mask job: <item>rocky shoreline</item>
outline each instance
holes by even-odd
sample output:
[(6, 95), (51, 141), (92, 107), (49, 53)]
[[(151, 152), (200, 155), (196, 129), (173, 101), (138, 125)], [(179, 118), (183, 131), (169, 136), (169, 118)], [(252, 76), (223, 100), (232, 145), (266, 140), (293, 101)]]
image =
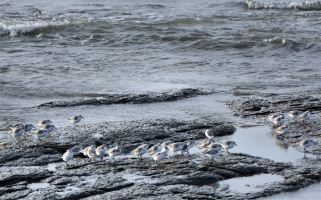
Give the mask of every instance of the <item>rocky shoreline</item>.
[[(320, 159), (309, 160), (305, 163), (298, 164), (279, 162), (264, 158), (241, 153), (222, 154), (216, 158), (216, 162), (211, 161), (199, 153), (193, 153), (189, 156), (182, 156), (172, 157), (164, 160), (161, 165), (156, 164), (150, 157), (144, 156), (142, 160), (127, 154), (134, 148), (143, 143), (147, 143), (151, 145), (167, 140), (178, 142), (192, 139), (197, 141), (204, 139), (204, 129), (211, 128), (218, 140), (234, 133), (236, 129), (233, 125), (225, 122), (204, 120), (180, 121), (173, 119), (158, 119), (154, 120), (122, 122), (107, 122), (95, 124), (81, 124), (74, 127), (62, 127), (43, 141), (38, 141), (28, 138), (18, 144), (10, 134), (1, 134), (0, 195), (1, 199), (253, 199), (302, 188), (321, 181), (321, 170)], [(309, 149), (309, 153), (317, 156), (321, 153), (319, 149), (320, 139), (320, 127), (318, 107), (320, 101), (317, 97), (303, 96), (287, 96), (272, 95), (249, 99), (242, 99), (228, 103), (235, 114), (243, 117), (245, 122), (249, 119), (254, 120), (260, 124), (267, 124), (266, 115), (270, 113), (283, 112), (293, 109), (308, 110), (312, 111), (313, 116), (308, 125), (298, 121), (290, 123), (290, 133), (281, 137), (282, 140), (292, 145), (301, 138), (308, 136), (318, 143)], [(61, 158), (65, 150), (79, 144), (86, 146), (93, 144), (99, 145), (104, 143), (109, 146), (122, 145), (123, 155), (115, 158), (105, 157), (103, 161), (94, 161), (82, 156), (77, 156), (69, 162), (71, 166), (67, 169)], [(259, 192), (243, 193), (232, 191), (227, 187), (217, 186), (220, 181), (228, 180), (239, 177), (248, 177), (259, 174), (269, 174), (282, 176), (282, 180), (263, 186)]]

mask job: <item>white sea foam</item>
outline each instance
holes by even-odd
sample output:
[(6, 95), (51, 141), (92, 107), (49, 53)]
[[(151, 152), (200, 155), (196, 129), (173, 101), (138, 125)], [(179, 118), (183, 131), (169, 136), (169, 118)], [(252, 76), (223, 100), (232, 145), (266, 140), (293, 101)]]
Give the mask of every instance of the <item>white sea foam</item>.
[(13, 37), (19, 35), (19, 34), (23, 34), (31, 32), (37, 29), (39, 29), (51, 27), (56, 27), (63, 26), (71, 24), (78, 24), (86, 22), (90, 21), (89, 20), (89, 15), (87, 14), (68, 13), (68, 14), (59, 15), (55, 15), (49, 14), (44, 17), (40, 18), (34, 18), (28, 19), (24, 18), (14, 19), (7, 19), (0, 21), (0, 28), (4, 31), (9, 33), (9, 35)]

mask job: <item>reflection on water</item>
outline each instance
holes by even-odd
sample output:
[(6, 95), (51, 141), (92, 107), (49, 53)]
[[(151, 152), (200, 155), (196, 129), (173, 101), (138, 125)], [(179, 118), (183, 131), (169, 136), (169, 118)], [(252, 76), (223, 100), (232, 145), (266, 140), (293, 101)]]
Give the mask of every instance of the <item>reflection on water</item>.
[[(282, 141), (274, 138), (269, 127), (267, 126), (254, 126), (256, 127), (243, 128), (237, 127), (237, 131), (233, 135), (229, 137), (229, 140), (237, 141), (235, 142), (239, 145), (230, 150), (230, 152), (239, 152), (271, 159), (278, 162), (295, 162), (304, 158), (304, 154), (297, 149)], [(315, 158), (315, 156), (308, 154), (306, 158)]]
[(321, 183), (317, 183), (305, 188), (303, 188), (293, 192), (287, 192), (264, 198), (260, 198), (260, 200), (294, 200), (311, 199), (309, 200), (316, 199), (320, 199), (321, 195), (320, 193)]
[(257, 192), (261, 190), (270, 183), (282, 181), (284, 180), (282, 176), (278, 175), (268, 174), (258, 174), (260, 175), (255, 175), (250, 177), (246, 177), (234, 178), (227, 180), (218, 182), (220, 188), (221, 187), (228, 187), (230, 191), (234, 191), (244, 193)]

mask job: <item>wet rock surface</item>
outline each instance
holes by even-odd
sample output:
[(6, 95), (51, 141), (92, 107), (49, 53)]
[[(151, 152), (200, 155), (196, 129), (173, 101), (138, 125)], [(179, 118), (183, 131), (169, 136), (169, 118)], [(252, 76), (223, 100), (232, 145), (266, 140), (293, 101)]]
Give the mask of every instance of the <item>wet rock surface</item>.
[(205, 95), (215, 93), (212, 91), (205, 91), (198, 89), (186, 88), (188, 89), (182, 89), (178, 91), (173, 91), (164, 93), (160, 93), (134, 94), (115, 94), (111, 95), (111, 94), (106, 95), (100, 94), (89, 94), (90, 99), (86, 98), (84, 99), (80, 99), (69, 101), (60, 101), (50, 102), (38, 105), (39, 108), (44, 107), (68, 107), (72, 106), (95, 105), (99, 105), (122, 104), (134, 104), (151, 103), (160, 102), (175, 101), (181, 99), (193, 97), (199, 95)]
[[(204, 129), (212, 129), (217, 140), (221, 140), (234, 133), (236, 129), (233, 125), (222, 122), (205, 120), (183, 121), (171, 119), (158, 119), (158, 120), (115, 122), (107, 122), (89, 125), (85, 124), (60, 128), (42, 141), (27, 137), (19, 143), (10, 135), (5, 132), (1, 132), (0, 137), (1, 146), (0, 159), (0, 193), (1, 199), (252, 199), (301, 188), (320, 181), (321, 177), (321, 167), (319, 158), (312, 159), (308, 158), (298, 164), (279, 162), (264, 158), (241, 153), (223, 153), (215, 158), (215, 161), (209, 159), (200, 152), (194, 152), (189, 155), (170, 156), (158, 164), (147, 154), (141, 159), (127, 153), (144, 142), (151, 145), (168, 140), (176, 142), (188, 140), (204, 140)], [(293, 145), (304, 137), (310, 137), (320, 144), (319, 137), (320, 124), (316, 107), (318, 101), (311, 97), (293, 97), (293, 102), (289, 97), (274, 96), (249, 100), (243, 99), (230, 103), (232, 110), (245, 119), (255, 119), (258, 123), (269, 124), (266, 118), (266, 114), (284, 112), (295, 108), (301, 110), (309, 110), (308, 105), (314, 105), (315, 110), (311, 109), (313, 116), (309, 122), (295, 121), (289, 121), (290, 133), (281, 135), (274, 134), (289, 145)], [(106, 144), (110, 147), (121, 144), (123, 154), (113, 159), (107, 156), (101, 161), (100, 159), (92, 160), (82, 155), (75, 156), (69, 163), (68, 168), (61, 158), (62, 154), (69, 148), (80, 144), (84, 146)], [(273, 182), (260, 187), (258, 191), (244, 193), (230, 190), (228, 186), (219, 183), (223, 181), (241, 177), (248, 177), (261, 174), (278, 175), (282, 177), (282, 181)], [(317, 144), (309, 149), (308, 153), (318, 156), (320, 152)]]

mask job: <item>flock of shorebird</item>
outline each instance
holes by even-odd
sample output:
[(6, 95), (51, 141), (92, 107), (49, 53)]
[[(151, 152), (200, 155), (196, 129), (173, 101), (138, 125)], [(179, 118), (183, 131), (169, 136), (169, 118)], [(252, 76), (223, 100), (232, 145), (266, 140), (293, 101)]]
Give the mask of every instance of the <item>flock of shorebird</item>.
[[(309, 121), (310, 120), (312, 115), (311, 114), (309, 111), (301, 112), (303, 111), (293, 110), (295, 111), (290, 111), (285, 114), (272, 114), (268, 115), (268, 119), (276, 126), (273, 130), (277, 133), (280, 134), (285, 134), (289, 132), (289, 125), (285, 122), (287, 122), (286, 118), (288, 118), (290, 120), (295, 120), (295, 121), (299, 120), (305, 122)], [(305, 139), (295, 143), (298, 145), (304, 148), (304, 154), (305, 156), (307, 152), (306, 148), (311, 146), (316, 143), (313, 140), (309, 139)]]
[[(204, 140), (197, 144), (192, 140), (188, 140), (183, 142), (179, 142), (165, 141), (162, 143), (158, 143), (150, 148), (148, 144), (142, 144), (132, 150), (128, 153), (137, 156), (140, 160), (144, 154), (148, 153), (157, 164), (160, 161), (165, 159), (168, 155), (168, 151), (172, 151), (175, 157), (180, 152), (182, 156), (185, 153), (190, 154), (189, 151), (192, 147), (196, 146), (209, 158), (213, 159), (223, 151), (221, 150), (225, 150), (229, 153), (228, 149), (230, 149), (237, 145), (234, 141), (223, 141), (219, 143), (214, 143), (213, 141), (214, 135), (211, 129), (205, 130), (205, 135), (208, 139)], [(72, 147), (65, 152), (62, 157), (68, 167), (68, 161), (72, 160), (74, 155), (83, 154), (91, 159), (100, 158), (102, 161), (104, 157), (107, 154), (114, 159), (114, 157), (120, 155), (122, 151), (120, 146), (116, 146), (109, 149), (106, 144), (104, 144), (97, 147), (95, 145), (91, 145), (85, 148), (81, 145)]]
[[(197, 146), (204, 154), (206, 156), (213, 159), (218, 155), (224, 150), (228, 153), (230, 152), (227, 150), (232, 148), (237, 144), (233, 141), (223, 141), (219, 143), (214, 143), (214, 134), (212, 129), (205, 130), (205, 135), (207, 139), (196, 144), (196, 142), (192, 140), (188, 140), (183, 142), (178, 142), (166, 141), (162, 143), (159, 143), (151, 147), (147, 144), (143, 144), (132, 150), (130, 154), (136, 155), (140, 160), (144, 154), (147, 153), (156, 161), (154, 162), (158, 162), (164, 159), (168, 156), (168, 150), (172, 151), (174, 155), (177, 155), (177, 152), (181, 152), (182, 156), (185, 153), (190, 154), (189, 151), (192, 147)], [(97, 147), (95, 145), (91, 145), (85, 148), (81, 145), (72, 147), (65, 152), (61, 158), (65, 161), (67, 166), (69, 161), (76, 155), (82, 154), (92, 159), (100, 158), (102, 160), (107, 154), (114, 159), (114, 157), (120, 155), (122, 152), (121, 146), (116, 146), (109, 149), (106, 144), (104, 144)], [(33, 136), (37, 139), (41, 140), (46, 137), (50, 133), (56, 129), (56, 128), (49, 119), (37, 122), (38, 128), (37, 128), (31, 124), (19, 124), (12, 126), (10, 126), (11, 130), (11, 134), (20, 142), (20, 137), (25, 136), (23, 135)], [(82, 115), (79, 115), (68, 118), (74, 125), (80, 122), (83, 117)]]
[[(237, 146), (236, 142), (227, 140), (220, 142), (214, 142), (214, 134), (212, 129), (206, 129), (205, 132), (206, 139), (196, 144), (196, 142), (192, 140), (188, 140), (183, 142), (178, 142), (166, 141), (150, 147), (148, 144), (142, 144), (130, 152), (130, 154), (136, 155), (140, 160), (144, 154), (148, 153), (156, 163), (166, 158), (169, 150), (173, 152), (174, 156), (180, 151), (183, 156), (185, 152), (190, 155), (189, 150), (194, 146), (198, 147), (203, 153), (206, 156), (213, 160), (217, 156), (224, 150), (228, 153), (230, 152), (227, 150)], [(106, 144), (104, 144), (97, 147), (95, 145), (91, 145), (85, 148), (81, 145), (72, 147), (65, 152), (61, 158), (65, 161), (68, 167), (68, 161), (70, 161), (74, 156), (82, 153), (92, 159), (100, 158), (102, 160), (107, 154), (114, 159), (114, 157), (120, 155), (122, 152), (121, 146), (116, 146), (109, 149)], [(20, 142), (19, 138), (24, 135), (31, 135), (40, 140), (56, 129), (50, 120), (43, 120), (36, 123), (40, 128), (36, 128), (31, 124), (18, 124), (14, 126), (10, 126), (12, 135)], [(282, 134), (289, 132), (289, 128), (286, 122), (286, 116), (288, 116), (292, 119), (297, 120), (308, 121), (311, 117), (311, 113), (308, 111), (304, 112), (298, 111), (291, 111), (285, 114), (272, 114), (268, 116), (268, 119), (276, 125), (275, 132)], [(304, 148), (304, 155), (307, 153), (306, 148), (314, 144), (313, 140), (306, 139), (296, 143)], [(82, 115), (79, 115), (68, 118), (74, 125), (83, 119)]]
[[(37, 128), (31, 124), (17, 124), (13, 126), (10, 126), (11, 132), (11, 133), (17, 140), (19, 142), (22, 140), (18, 139), (26, 135), (33, 136), (38, 139), (41, 140), (45, 137), (50, 133), (56, 129), (56, 128), (52, 123), (50, 120), (42, 120), (38, 122), (37, 121), (38, 128)], [(79, 116), (73, 116), (67, 119), (70, 121), (75, 125), (77, 123), (83, 118), (82, 115), (77, 115)]]

